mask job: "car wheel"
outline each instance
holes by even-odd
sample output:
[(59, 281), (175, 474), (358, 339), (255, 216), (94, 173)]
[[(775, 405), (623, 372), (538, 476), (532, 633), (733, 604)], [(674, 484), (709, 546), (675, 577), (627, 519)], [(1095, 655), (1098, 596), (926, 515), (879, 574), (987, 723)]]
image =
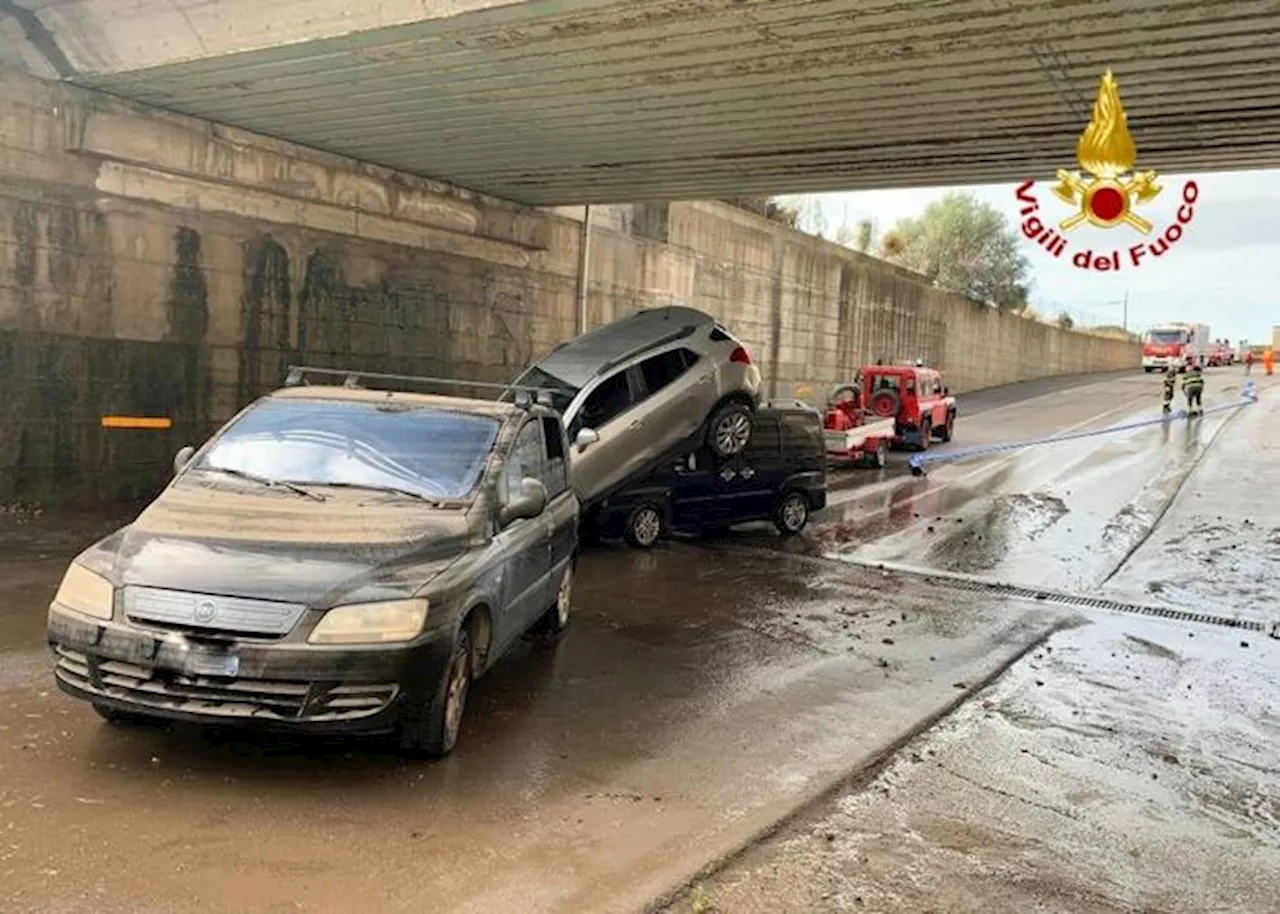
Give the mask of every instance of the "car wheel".
[(949, 413), (945, 423), (940, 432), (940, 440), (944, 442), (948, 442), (952, 440), (955, 415), (953, 413)]
[(873, 467), (877, 469), (882, 469), (886, 467), (887, 463), (888, 443), (882, 438), (878, 443), (871, 461)]
[(781, 535), (790, 536), (798, 534), (807, 524), (809, 513), (808, 499), (802, 492), (790, 492), (782, 499), (775, 510), (774, 522)]
[(662, 513), (658, 507), (651, 503), (646, 503), (634, 508), (628, 518), (624, 534), (628, 543), (639, 548), (651, 548), (661, 536), (664, 526)]
[(916, 449), (923, 452), (929, 448), (932, 436), (932, 424), (927, 420), (921, 424), (919, 431), (919, 443)]
[(469, 689), (472, 671), (472, 657), (470, 640), (467, 630), (459, 631), (451, 656), (435, 696), (426, 707), (411, 712), (400, 728), (400, 747), (408, 754), (436, 758), (447, 756), (455, 747)]
[(752, 411), (742, 403), (732, 402), (722, 406), (714, 412), (709, 423), (708, 436), (708, 443), (717, 456), (726, 457), (735, 455), (743, 451), (750, 440), (752, 429)]
[(119, 710), (100, 703), (93, 703), (92, 707), (99, 717), (107, 723), (115, 727), (155, 726), (161, 724), (162, 720), (153, 716), (142, 713)]
[(551, 636), (558, 636), (567, 628), (570, 616), (574, 565), (571, 563), (564, 573), (557, 591), (556, 600), (546, 611), (538, 627), (539, 633)]

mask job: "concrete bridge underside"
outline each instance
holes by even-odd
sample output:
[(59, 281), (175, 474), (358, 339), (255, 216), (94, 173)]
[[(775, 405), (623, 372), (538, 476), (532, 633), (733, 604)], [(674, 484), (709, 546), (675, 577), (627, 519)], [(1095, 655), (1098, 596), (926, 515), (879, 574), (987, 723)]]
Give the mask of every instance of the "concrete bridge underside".
[(1059, 167), (1074, 167), (1074, 150), (1102, 71), (1115, 69), (1143, 168), (1178, 171), (1280, 166), (1280, 3), (1251, 0), (919, 0), (380, 0), (0, 0), (0, 63), (530, 204), (625, 201), (1050, 178)]

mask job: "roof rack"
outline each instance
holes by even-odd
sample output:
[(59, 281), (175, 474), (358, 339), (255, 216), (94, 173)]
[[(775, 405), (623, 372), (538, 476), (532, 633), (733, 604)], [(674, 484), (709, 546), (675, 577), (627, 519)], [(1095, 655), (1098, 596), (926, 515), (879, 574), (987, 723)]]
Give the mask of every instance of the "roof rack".
[(337, 369), (309, 366), (290, 365), (284, 383), (285, 388), (308, 385), (307, 376), (312, 375), (331, 378), (342, 377), (344, 388), (363, 388), (362, 380), (389, 381), (428, 386), (458, 386), (501, 391), (515, 391), (514, 405), (527, 409), (534, 402), (541, 406), (554, 408), (550, 389), (445, 377), (406, 375), (348, 369)]

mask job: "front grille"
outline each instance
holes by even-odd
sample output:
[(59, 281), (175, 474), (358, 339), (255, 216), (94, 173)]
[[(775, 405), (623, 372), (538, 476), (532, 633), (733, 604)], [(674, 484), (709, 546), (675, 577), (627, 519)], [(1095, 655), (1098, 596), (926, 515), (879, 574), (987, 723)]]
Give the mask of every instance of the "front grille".
[(317, 721), (354, 719), (375, 714), (389, 705), (399, 692), (396, 684), (348, 684), (193, 676), (166, 670), (149, 668), (116, 660), (102, 659), (60, 646), (54, 648), (57, 676), (80, 690), (141, 705), (233, 719), (258, 718)]
[(155, 623), (169, 627), (263, 635), (279, 637), (291, 631), (305, 610), (304, 604), (211, 595), (149, 587), (129, 586), (124, 589), (123, 603), (126, 615), (130, 620)]

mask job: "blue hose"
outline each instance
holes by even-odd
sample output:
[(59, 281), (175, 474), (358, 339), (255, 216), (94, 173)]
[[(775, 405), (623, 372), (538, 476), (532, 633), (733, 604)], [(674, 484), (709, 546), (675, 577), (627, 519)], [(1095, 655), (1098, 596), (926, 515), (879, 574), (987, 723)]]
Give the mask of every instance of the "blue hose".
[[(1045, 444), (1107, 434), (1180, 420), (1189, 419), (1188, 413), (1184, 408), (1158, 418), (1126, 423), (1101, 429), (1064, 433), (1043, 438), (987, 445), (981, 445), (944, 452), (923, 452), (913, 455), (908, 462), (913, 475), (924, 476), (924, 464), (960, 460), (975, 456), (1014, 450)], [(1241, 400), (1204, 409), (1200, 415), (1234, 409), (1256, 403), (1258, 399), (1257, 387), (1251, 379), (1246, 379), (1243, 385)]]

